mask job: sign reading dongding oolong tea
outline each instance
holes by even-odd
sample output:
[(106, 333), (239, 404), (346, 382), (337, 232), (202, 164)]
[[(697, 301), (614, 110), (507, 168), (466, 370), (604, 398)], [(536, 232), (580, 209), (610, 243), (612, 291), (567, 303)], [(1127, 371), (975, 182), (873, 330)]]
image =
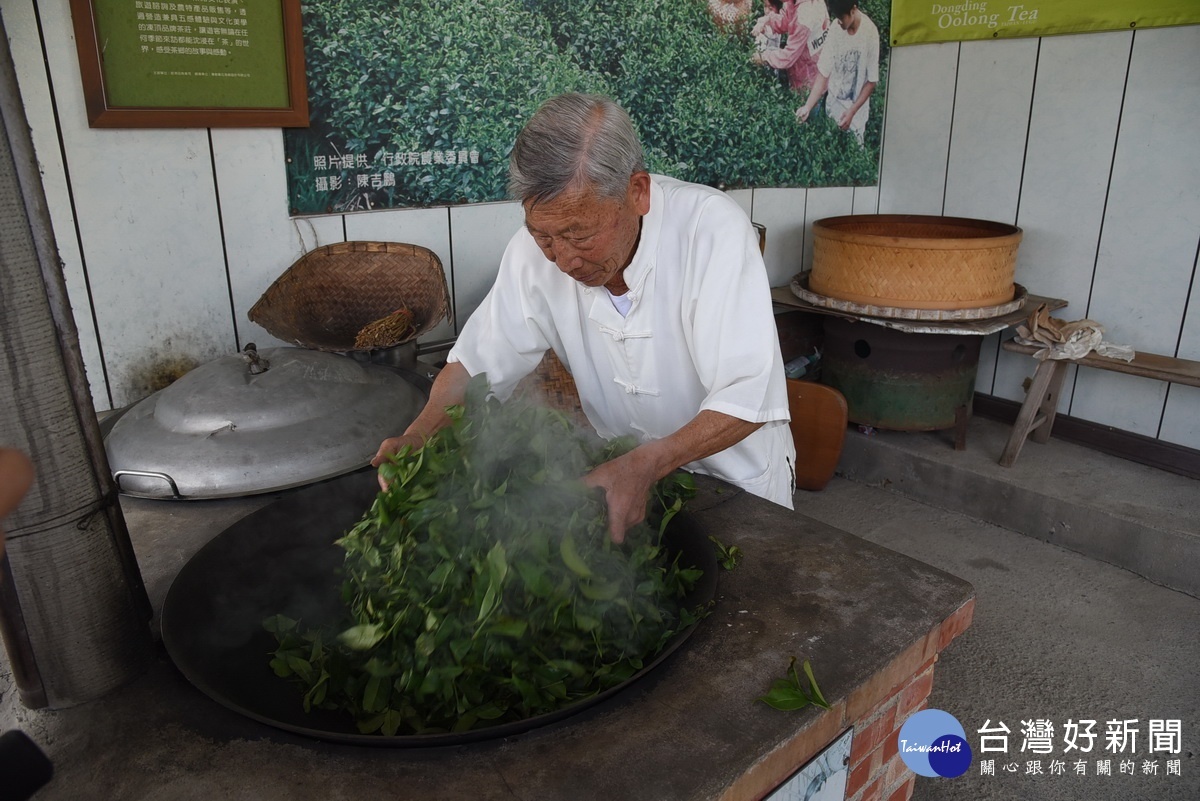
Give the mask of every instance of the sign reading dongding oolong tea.
[[(206, 0), (202, 2), (167, 2), (159, 0), (71, 0), (80, 55), (93, 125), (98, 114), (119, 110), (160, 111), (196, 110), (292, 112), (304, 94), (303, 65), (299, 30), (299, 0)], [(221, 124), (220, 120), (198, 120), (192, 116), (189, 124)], [(292, 118), (275, 124), (303, 125), (307, 120)], [(94, 109), (96, 88), (104, 108)], [(290, 43), (287, 30), (289, 22), (296, 28)]]
[(1200, 23), (1200, 3), (1195, 0), (1019, 0), (945, 0), (939, 3), (928, 0), (893, 0), (892, 21), (892, 44), (897, 45), (987, 39), (1042, 36), (1056, 34), (1124, 30)]

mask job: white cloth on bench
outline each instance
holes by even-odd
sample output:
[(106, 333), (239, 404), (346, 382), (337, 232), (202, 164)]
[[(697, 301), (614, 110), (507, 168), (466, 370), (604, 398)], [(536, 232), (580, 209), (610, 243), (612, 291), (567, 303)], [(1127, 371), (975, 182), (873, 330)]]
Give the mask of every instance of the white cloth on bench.
[(1045, 304), (1041, 304), (1030, 313), (1026, 323), (1017, 326), (1015, 340), (1022, 344), (1040, 348), (1033, 356), (1039, 361), (1052, 360), (1076, 360), (1084, 357), (1093, 351), (1102, 356), (1130, 362), (1136, 356), (1132, 346), (1114, 344), (1103, 340), (1104, 328), (1102, 324), (1089, 319), (1068, 322), (1051, 317)]

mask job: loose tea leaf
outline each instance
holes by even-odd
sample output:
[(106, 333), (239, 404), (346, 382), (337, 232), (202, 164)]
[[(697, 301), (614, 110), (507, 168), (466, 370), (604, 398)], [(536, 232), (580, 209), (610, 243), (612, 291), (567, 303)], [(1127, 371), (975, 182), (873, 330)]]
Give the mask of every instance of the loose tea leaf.
[(714, 536), (710, 535), (708, 539), (713, 543), (717, 551), (718, 560), (724, 569), (731, 571), (736, 567), (742, 556), (742, 551), (737, 545), (727, 546), (721, 542)]
[(792, 710), (802, 708), (811, 704), (827, 709), (831, 708), (817, 685), (809, 660), (804, 660), (803, 668), (807, 681), (807, 687), (802, 683), (796, 668), (797, 659), (793, 656), (790, 660), (786, 678), (774, 680), (767, 694), (756, 699), (776, 709), (783, 710)]
[(669, 640), (704, 614), (679, 605), (701, 574), (670, 559), (661, 539), (667, 522), (696, 490), (690, 475), (680, 472), (657, 483), (651, 505), (653, 523), (633, 527), (619, 546), (609, 540), (603, 491), (585, 486), (580, 479), (594, 466), (634, 447), (633, 440), (606, 441), (576, 428), (563, 413), (541, 407), (499, 403), (481, 375), (471, 381), (463, 405), (447, 409), (453, 421), (417, 450), (404, 449), (380, 468), (390, 487), (337, 543), (346, 551), (341, 596), (349, 615), (338, 631), (313, 630), (280, 615), (263, 622), (278, 642), (270, 667), (302, 687), (304, 708), (341, 709), (353, 715), (361, 732), (420, 734), (467, 730), (548, 713), (626, 681), (652, 659)]

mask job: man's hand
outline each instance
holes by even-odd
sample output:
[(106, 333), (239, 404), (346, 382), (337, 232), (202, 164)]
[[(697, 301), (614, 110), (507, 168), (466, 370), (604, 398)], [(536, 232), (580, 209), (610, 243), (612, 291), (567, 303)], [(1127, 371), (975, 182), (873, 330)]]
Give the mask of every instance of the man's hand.
[[(389, 456), (398, 452), (407, 445), (413, 450), (421, 448), (424, 442), (424, 438), (415, 434), (405, 434), (395, 437), (389, 438), (383, 441), (371, 461), (371, 466), (378, 468), (384, 463)], [(385, 491), (390, 487), (380, 472), (377, 476), (379, 486)]]
[(818, 72), (805, 104), (799, 109), (795, 113), (796, 118), (799, 123), (805, 123), (809, 118), (812, 111), (826, 91), (828, 87), (828, 76)]
[[(462, 403), (471, 376), (460, 363), (450, 362), (436, 377), (430, 390), (429, 400), (419, 414), (402, 435), (385, 439), (371, 461), (371, 465), (378, 468), (390, 454), (397, 452), (405, 445), (411, 445), (414, 449), (422, 447), (427, 438), (451, 422), (445, 411), (446, 407)], [(388, 489), (387, 483), (379, 476), (379, 485), (384, 491)]]
[(584, 477), (583, 482), (590, 487), (602, 487), (605, 491), (609, 521), (609, 534), (612, 541), (619, 544), (624, 541), (626, 531), (644, 520), (650, 492), (659, 477), (655, 461), (645, 458), (647, 446), (642, 446), (608, 462), (601, 464)]
[(609, 511), (610, 538), (616, 543), (623, 542), (626, 530), (644, 519), (649, 495), (654, 484), (677, 468), (725, 449), (747, 437), (762, 425), (710, 410), (703, 410), (684, 426), (665, 438), (644, 443), (625, 454), (597, 467), (582, 479), (588, 486), (604, 488)]

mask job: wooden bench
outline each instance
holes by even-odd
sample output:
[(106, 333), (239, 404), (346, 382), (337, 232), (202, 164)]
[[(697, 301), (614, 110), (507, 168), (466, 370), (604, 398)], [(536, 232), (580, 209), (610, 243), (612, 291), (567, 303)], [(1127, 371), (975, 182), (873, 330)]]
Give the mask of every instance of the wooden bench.
[[(1009, 468), (1015, 461), (1027, 438), (1044, 444), (1049, 438), (1056, 414), (1066, 366), (1072, 364), (1192, 386), (1200, 388), (1200, 361), (1140, 352), (1129, 362), (1092, 353), (1079, 359), (1071, 360), (1045, 360), (1037, 368), (999, 463)], [(1040, 349), (1008, 339), (1002, 346), (1007, 351), (1030, 355), (1035, 354)]]

